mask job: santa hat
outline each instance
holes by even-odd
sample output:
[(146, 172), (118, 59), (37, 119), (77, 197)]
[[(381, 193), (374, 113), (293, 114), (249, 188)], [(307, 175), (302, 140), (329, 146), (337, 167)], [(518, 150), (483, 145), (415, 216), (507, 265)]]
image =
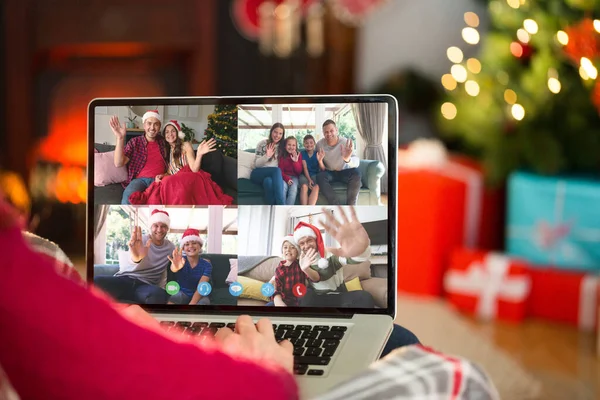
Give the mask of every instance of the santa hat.
[(169, 215), (166, 211), (157, 209), (154, 209), (151, 214), (149, 221), (151, 226), (156, 223), (162, 223), (168, 226), (169, 228), (170, 224), (170, 219)]
[(310, 224), (303, 222), (299, 222), (296, 226), (294, 230), (294, 238), (296, 242), (299, 242), (301, 238), (310, 237), (315, 239), (317, 244), (317, 249), (321, 258), (319, 259), (318, 264), (319, 268), (323, 269), (327, 268), (329, 264), (327, 259), (325, 257), (325, 253), (324, 242), (320, 230), (316, 227)]
[(142, 123), (146, 123), (144, 122), (149, 118), (155, 118), (161, 123), (162, 123), (162, 119), (158, 111), (159, 110), (150, 110), (143, 114), (142, 121)]
[(189, 228), (184, 231), (182, 238), (180, 242), (180, 246), (183, 247), (186, 243), (196, 241), (194, 242), (199, 242), (201, 246), (203, 245), (203, 241), (200, 237), (200, 233), (198, 229)]
[(296, 241), (295, 240), (294, 236), (290, 235), (283, 237), (281, 244), (281, 250), (283, 253), (283, 244), (284, 246), (285, 242), (288, 242), (294, 246), (298, 252), (299, 253), (300, 253), (300, 249)]
[(176, 120), (169, 120), (165, 125), (163, 131), (163, 137), (164, 135), (164, 131), (165, 131), (167, 126), (171, 125), (172, 126), (176, 129), (178, 136), (180, 139), (184, 139), (185, 138), (185, 134), (181, 129), (180, 125), (179, 124)]

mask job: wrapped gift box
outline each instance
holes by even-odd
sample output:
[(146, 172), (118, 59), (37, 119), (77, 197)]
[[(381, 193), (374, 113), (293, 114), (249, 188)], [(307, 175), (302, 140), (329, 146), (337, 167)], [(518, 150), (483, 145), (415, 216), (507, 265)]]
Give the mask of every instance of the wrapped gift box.
[(600, 283), (600, 277), (583, 271), (571, 271), (553, 268), (535, 268), (530, 271), (532, 282), (532, 289), (528, 306), (528, 314), (533, 317), (541, 318), (573, 325), (584, 331), (592, 331), (597, 327), (598, 309), (598, 287)]
[(398, 253), (398, 289), (410, 293), (438, 296), (443, 295), (443, 277), (453, 250), (460, 247), (481, 248), (483, 242), (488, 246), (499, 246), (498, 234), (488, 233), (504, 226), (496, 220), (502, 217), (501, 191), (487, 192), (484, 186), (482, 169), (474, 161), (461, 157), (448, 156), (442, 146), (434, 144), (422, 145), (429, 148), (422, 152), (411, 149), (399, 152), (398, 191), (397, 197), (398, 223), (397, 249)]
[(524, 172), (518, 172), (511, 175), (508, 186), (508, 205), (506, 246), (508, 254), (526, 259), (535, 265), (550, 265), (566, 269), (600, 271), (600, 180), (573, 178), (548, 177)]
[(505, 321), (518, 322), (522, 321), (527, 315), (527, 302), (531, 289), (531, 280), (528, 273), (529, 267), (522, 261), (516, 260), (499, 253), (464, 249), (460, 249), (453, 253), (450, 267), (443, 279), (448, 301), (461, 311), (474, 315), (479, 319), (486, 320), (500, 319)]

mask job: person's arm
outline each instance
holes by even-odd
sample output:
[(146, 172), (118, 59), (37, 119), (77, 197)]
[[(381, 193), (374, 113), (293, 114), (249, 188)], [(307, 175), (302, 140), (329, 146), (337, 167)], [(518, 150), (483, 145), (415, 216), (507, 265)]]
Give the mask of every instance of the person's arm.
[[(292, 346), (286, 343), (285, 353), (275, 340), (271, 329), (270, 337), (260, 329), (272, 324), (266, 320), (260, 320), (258, 332), (252, 323), (243, 326), (249, 330), (233, 334), (237, 342), (220, 337), (215, 341), (207, 339), (203, 345), (197, 337), (190, 337), (161, 330), (159, 322), (137, 306), (124, 306), (113, 301), (96, 287), (87, 287), (71, 281), (58, 274), (55, 269), (56, 260), (52, 261), (35, 252), (25, 241), (18, 227), (8, 226), (8, 219), (0, 206), (0, 241), (9, 250), (3, 260), (3, 288), (0, 292), (0, 326), (0, 352), (3, 356), (2, 366), (15, 390), (23, 398), (77, 398), (114, 397), (117, 389), (119, 398), (169, 398), (175, 393), (185, 393), (187, 397), (220, 398), (226, 393), (230, 398), (247, 398), (249, 393), (263, 393), (266, 386), (273, 398), (298, 399), (297, 385), (291, 371), (293, 367)], [(43, 296), (45, 302), (25, 302), (18, 299)], [(178, 360), (178, 369), (164, 369), (173, 359)], [(233, 384), (224, 389), (222, 382), (225, 374)], [(69, 312), (63, 312), (65, 304), (69, 304)], [(94, 371), (94, 379), (88, 379), (90, 371)], [(252, 343), (267, 347), (252, 348)], [(126, 310), (140, 311), (135, 315)], [(198, 377), (202, 377), (202, 384), (198, 385)], [(40, 362), (51, 358), (52, 363)]]
[(302, 174), (303, 170), (303, 161), (302, 156), (300, 153), (298, 156), (298, 161), (294, 162), (293, 165), (294, 176), (299, 176)]
[[(194, 305), (196, 304), (201, 300), (203, 296), (199, 294), (197, 287), (189, 303), (190, 305)], [(206, 276), (202, 276), (202, 277), (198, 283), (198, 285), (203, 282), (208, 282), (210, 279), (210, 277)]]
[(114, 157), (114, 161), (115, 167), (121, 167), (127, 165), (130, 159), (126, 154), (133, 154), (133, 143), (130, 141), (125, 148), (125, 138), (117, 137), (116, 142)]
[(284, 276), (281, 267), (278, 267), (275, 271), (275, 278), (274, 276), (275, 282), (275, 289), (274, 293), (272, 297), (274, 305), (280, 307), (287, 306), (283, 300), (281, 293), (283, 289), (284, 285)]
[[(360, 163), (360, 160), (357, 155), (353, 147), (353, 143), (351, 139), (346, 139), (342, 145), (341, 143), (342, 154), (342, 158), (344, 162), (344, 166), (343, 166), (342, 170), (354, 168), (358, 167)], [(350, 152), (349, 156), (345, 156), (346, 152)]]
[(199, 171), (201, 163), (202, 158), (202, 154), (195, 155), (192, 145), (188, 142), (183, 142), (182, 149), (186, 157), (188, 165), (189, 165), (191, 170), (195, 172)]
[(345, 163), (342, 170), (347, 169), (355, 168), (359, 167), (360, 163), (360, 159), (358, 156), (354, 155), (352, 155), (349, 162)]
[(266, 145), (267, 145), (266, 141), (263, 141), (258, 144), (256, 149), (255, 156), (255, 165), (257, 168), (264, 167), (269, 160), (270, 158), (267, 156), (266, 151)]
[(310, 181), (311, 179), (310, 174), (309, 174), (306, 160), (302, 160), (302, 165), (304, 176)]
[(289, 182), (291, 178), (290, 179), (289, 175), (285, 174), (284, 170), (285, 170), (286, 163), (289, 163), (288, 158), (283, 158), (279, 160), (279, 168), (281, 169), (282, 173), (282, 177), (284, 182)]

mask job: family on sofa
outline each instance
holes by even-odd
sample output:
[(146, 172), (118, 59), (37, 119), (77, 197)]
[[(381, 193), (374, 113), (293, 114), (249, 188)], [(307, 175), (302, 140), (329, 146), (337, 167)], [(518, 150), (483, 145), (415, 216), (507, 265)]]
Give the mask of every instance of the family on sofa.
[[(383, 278), (371, 278), (370, 267), (370, 241), (367, 233), (357, 217), (354, 208), (351, 208), (350, 219), (340, 206), (338, 220), (329, 212), (323, 224), (327, 233), (340, 243), (340, 248), (325, 248), (321, 232), (313, 225), (301, 222), (295, 227), (293, 234), (285, 237), (281, 243), (281, 257), (239, 257), (238, 281), (245, 285), (239, 305), (295, 306), (308, 307), (340, 307), (363, 308), (387, 307), (387, 280)], [(268, 297), (258, 291), (267, 281), (275, 287), (272, 296)]]
[[(379, 205), (380, 185), (379, 180), (383, 175), (385, 168), (378, 161), (360, 160), (355, 153), (352, 140), (340, 137), (336, 124), (333, 120), (326, 120), (322, 126), (324, 138), (316, 142), (312, 135), (307, 135), (303, 138), (302, 151), (295, 137), (285, 137), (285, 127), (279, 121), (271, 127), (268, 138), (259, 142), (255, 150), (251, 165), (247, 167), (244, 160), (250, 158), (249, 152), (240, 152), (240, 165), (238, 174), (240, 190), (239, 194), (240, 204), (295, 205), (316, 205), (321, 195), (326, 204), (334, 205), (345, 204), (349, 205), (366, 204)], [(245, 173), (250, 168), (250, 174)], [(359, 202), (362, 193), (363, 200)]]
[[(129, 250), (126, 257), (120, 260), (120, 264), (113, 273), (105, 273), (101, 271), (112, 270), (106, 266), (95, 266), (94, 284), (120, 302), (140, 304), (169, 304), (208, 305), (213, 304), (212, 300), (218, 297), (217, 304), (236, 304), (233, 296), (223, 296), (228, 281), (235, 281), (236, 277), (226, 275), (231, 271), (226, 265), (213, 266), (213, 262), (202, 253), (203, 242), (197, 229), (189, 228), (183, 233), (179, 248), (166, 238), (170, 224), (170, 217), (167, 211), (156, 209), (150, 214), (150, 234), (143, 234), (139, 226), (134, 227), (131, 238), (128, 244)], [(209, 284), (202, 286), (203, 281)]]
[[(210, 174), (201, 168), (203, 156), (216, 150), (215, 138), (201, 142), (195, 152), (190, 142), (181, 140), (185, 137), (177, 120), (171, 120), (164, 124), (158, 110), (149, 110), (142, 117), (144, 133), (127, 141), (127, 130), (125, 124), (121, 124), (117, 116), (111, 117), (109, 124), (117, 142), (112, 153), (115, 168), (122, 173), (121, 185), (124, 189), (122, 195), (121, 204), (202, 205), (231, 205), (234, 199), (223, 192), (222, 188), (214, 181)], [(95, 175), (104, 170), (100, 164), (106, 155), (95, 157)]]

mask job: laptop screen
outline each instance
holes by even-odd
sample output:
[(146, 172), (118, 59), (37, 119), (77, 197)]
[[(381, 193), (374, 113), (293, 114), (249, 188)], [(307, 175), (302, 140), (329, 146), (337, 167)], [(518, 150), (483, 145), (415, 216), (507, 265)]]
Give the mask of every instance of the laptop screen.
[(385, 95), (354, 95), (350, 96), (212, 97), (94, 99), (89, 106), (89, 131), (87, 280), (119, 302), (137, 304), (156, 312), (284, 314), (395, 314), (395, 279), (397, 107), (395, 98)]

